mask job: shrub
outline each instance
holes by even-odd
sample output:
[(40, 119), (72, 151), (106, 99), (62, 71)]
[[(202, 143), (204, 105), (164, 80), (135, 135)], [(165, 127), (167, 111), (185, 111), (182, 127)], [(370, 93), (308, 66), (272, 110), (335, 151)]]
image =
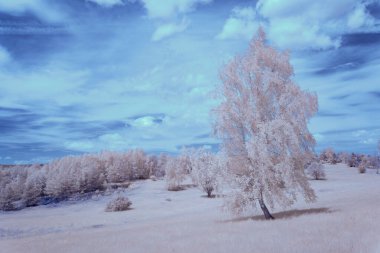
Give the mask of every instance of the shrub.
[(38, 204), (40, 197), (42, 197), (46, 183), (46, 178), (43, 172), (39, 170), (31, 170), (28, 175), (25, 186), (25, 189), (23, 195), (23, 199), (25, 202), (26, 206), (34, 206)]
[(213, 154), (202, 149), (200, 149), (197, 153), (192, 159), (192, 177), (195, 184), (197, 184), (200, 189), (207, 193), (207, 197), (212, 197), (212, 192), (218, 189), (218, 181), (220, 168), (217, 156), (213, 155)]
[(79, 160), (73, 156), (68, 156), (54, 161), (45, 166), (47, 170), (47, 177), (45, 191), (45, 195), (53, 197), (57, 199), (64, 199), (70, 196), (75, 193), (81, 192), (80, 187), (80, 183), (81, 177)]
[(348, 165), (351, 167), (357, 167), (359, 165), (360, 161), (360, 159), (358, 155), (354, 153), (353, 154), (352, 152), (351, 157), (349, 160)]
[(360, 174), (364, 174), (366, 171), (366, 163), (365, 162), (361, 162), (358, 167), (358, 170)]
[(338, 154), (338, 160), (343, 163), (349, 165), (350, 158), (350, 154), (349, 154), (345, 152), (342, 152)]
[(106, 208), (105, 211), (110, 212), (123, 211), (128, 210), (132, 203), (127, 197), (122, 196), (118, 196), (118, 197), (112, 200), (108, 203)]
[(319, 162), (317, 162), (313, 161), (307, 168), (307, 172), (313, 179), (317, 180), (321, 180), (326, 178), (324, 170), (324, 165)]
[(177, 191), (182, 189), (181, 184), (184, 180), (186, 175), (186, 171), (184, 167), (182, 167), (179, 158), (169, 158), (166, 163), (165, 166), (165, 177), (167, 184), (167, 189), (170, 191)]
[(321, 153), (320, 157), (320, 161), (332, 164), (335, 164), (340, 161), (338, 161), (337, 156), (332, 148), (327, 148)]

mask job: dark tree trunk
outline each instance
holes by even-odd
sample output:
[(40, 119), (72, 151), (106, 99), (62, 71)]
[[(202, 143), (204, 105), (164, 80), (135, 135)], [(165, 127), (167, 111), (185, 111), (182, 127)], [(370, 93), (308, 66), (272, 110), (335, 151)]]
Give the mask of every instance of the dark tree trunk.
[(259, 199), (259, 203), (262, 210), (266, 219), (268, 220), (271, 219), (275, 219), (270, 213), (265, 204), (263, 199)]

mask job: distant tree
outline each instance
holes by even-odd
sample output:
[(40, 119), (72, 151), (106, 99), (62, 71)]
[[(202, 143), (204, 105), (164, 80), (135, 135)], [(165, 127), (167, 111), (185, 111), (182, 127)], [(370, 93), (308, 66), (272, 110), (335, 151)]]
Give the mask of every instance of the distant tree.
[(133, 165), (130, 152), (125, 153), (109, 152), (104, 152), (101, 154), (106, 170), (106, 177), (108, 183), (119, 183), (124, 182), (133, 178), (134, 174), (133, 169)]
[(80, 185), (80, 192), (92, 192), (98, 190), (102, 190), (104, 187), (106, 179), (105, 173), (105, 169), (104, 165), (101, 161), (98, 156), (92, 155), (85, 155), (74, 158), (78, 160), (78, 165), (80, 169), (81, 176)]
[(352, 152), (351, 157), (348, 164), (351, 167), (355, 167), (359, 166), (360, 162), (360, 158), (357, 154), (353, 153)]
[(158, 160), (157, 156), (153, 155), (152, 155), (148, 157), (147, 158), (145, 162), (146, 163), (145, 166), (148, 171), (148, 175), (151, 176), (156, 176), (156, 172), (158, 167)]
[(316, 199), (315, 194), (308, 181), (304, 170), (306, 163), (312, 158), (315, 141), (307, 127), (308, 120), (317, 112), (318, 104), (316, 95), (303, 91), (293, 81), (293, 69), (289, 62), (289, 55), (285, 52), (279, 52), (266, 44), (264, 31), (260, 28), (257, 34), (251, 42), (248, 50), (244, 55), (235, 57), (222, 69), (220, 76), (223, 84), (220, 92), (221, 104), (214, 110), (216, 118), (215, 123), (215, 131), (222, 141), (222, 147), (226, 160), (229, 182), (233, 190), (228, 202), (231, 210), (239, 212), (256, 205), (257, 200), (267, 220), (273, 218), (267, 207), (266, 202), (272, 208), (277, 204), (284, 206), (292, 205), (296, 199), (297, 193), (299, 191), (308, 202)]
[(23, 196), (26, 206), (33, 206), (37, 205), (39, 200), (41, 196), (43, 196), (46, 183), (46, 177), (44, 173), (45, 172), (40, 169), (35, 168), (37, 167), (32, 167), (28, 172), (28, 176), (25, 185)]
[(183, 164), (180, 157), (171, 157), (170, 159), (169, 157), (165, 164), (165, 177), (167, 184), (167, 189), (170, 191), (176, 191), (181, 190), (181, 183), (185, 180), (186, 174), (186, 167), (182, 166)]
[(218, 179), (220, 178), (220, 165), (218, 157), (210, 152), (204, 149), (199, 149), (192, 157), (192, 172), (191, 170), (192, 177), (197, 186), (202, 190), (207, 193), (207, 197), (212, 197), (212, 193), (217, 190), (217, 189), (220, 184)]
[(324, 170), (324, 167), (322, 163), (317, 161), (313, 161), (307, 168), (307, 172), (313, 179), (317, 180), (321, 180), (326, 178)]
[(364, 174), (366, 171), (367, 165), (366, 161), (361, 161), (358, 167), (358, 169), (359, 173)]
[(349, 164), (350, 156), (348, 153), (344, 152), (340, 152), (338, 155), (338, 160), (343, 163), (348, 165)]
[(154, 176), (161, 177), (163, 177), (165, 174), (165, 169), (168, 158), (167, 154), (161, 153), (158, 158), (157, 164), (157, 168), (155, 172)]
[(79, 160), (72, 156), (68, 156), (57, 160), (53, 161), (46, 166), (45, 167), (47, 170), (45, 193), (47, 195), (59, 199), (64, 199), (72, 195), (72, 194), (80, 192), (80, 186), (81, 176), (79, 164)]
[(320, 158), (321, 161), (326, 162), (332, 164), (336, 164), (337, 162), (337, 157), (334, 150), (331, 148), (327, 148), (321, 153)]
[(25, 184), (27, 176), (26, 168), (17, 166), (9, 170), (9, 174), (4, 179), (0, 177), (0, 181), (6, 180), (1, 185), (3, 186), (0, 190), (0, 210), (10, 211), (11, 210), (16, 210), (20, 209), (24, 207), (23, 198), (23, 193), (25, 190)]
[(150, 169), (147, 165), (147, 162), (148, 158), (144, 151), (140, 149), (136, 149), (129, 152), (130, 154), (130, 159), (132, 163), (133, 177), (133, 179), (148, 179), (150, 175)]

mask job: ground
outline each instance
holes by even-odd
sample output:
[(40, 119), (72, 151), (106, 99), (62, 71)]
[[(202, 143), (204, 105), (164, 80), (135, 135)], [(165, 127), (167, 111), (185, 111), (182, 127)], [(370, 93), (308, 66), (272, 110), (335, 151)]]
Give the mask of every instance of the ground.
[(165, 189), (165, 182), (161, 180), (155, 181), (150, 180), (134, 182), (130, 188), (120, 194), (126, 195), (133, 203), (131, 210), (112, 213), (104, 211), (106, 205), (113, 196), (102, 196), (85, 201), (67, 202), (51, 205), (29, 208), (19, 211), (0, 213), (0, 252), (20, 252), (37, 253), (50, 252), (129, 252), (203, 252), (270, 253), (275, 252), (306, 253), (380, 253), (380, 175), (370, 170), (365, 174), (359, 174), (356, 169), (340, 164), (326, 166), (327, 180), (311, 181), (312, 187), (316, 190), (318, 201), (309, 205), (301, 201), (287, 210), (276, 209), (272, 211), (277, 220), (266, 221), (258, 210), (246, 215), (234, 217), (220, 209), (224, 201), (220, 198), (207, 199), (200, 190), (191, 187), (182, 191), (170, 192)]

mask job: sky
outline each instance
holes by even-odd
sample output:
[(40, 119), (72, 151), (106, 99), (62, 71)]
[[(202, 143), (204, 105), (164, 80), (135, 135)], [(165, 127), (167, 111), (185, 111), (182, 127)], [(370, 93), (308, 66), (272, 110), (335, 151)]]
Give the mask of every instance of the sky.
[(241, 1), (223, 0), (0, 0), (0, 163), (24, 163), (45, 162), (65, 155), (114, 150), (121, 151), (139, 147), (150, 153), (176, 153), (183, 147), (204, 147), (217, 150), (218, 140), (213, 137), (210, 110), (218, 104), (212, 93), (220, 83), (218, 76), (221, 67), (235, 55), (243, 53), (260, 25), (266, 31), (268, 42), (279, 50), (289, 50), (295, 73), (294, 80), (305, 90), (317, 93), (319, 100), (319, 111), (309, 124), (309, 128), (317, 141), (316, 152), (331, 146), (337, 151), (357, 152), (374, 154), (380, 133), (380, 0), (322, 0), (318, 1), (296, 0), (281, 1), (277, 0)]

